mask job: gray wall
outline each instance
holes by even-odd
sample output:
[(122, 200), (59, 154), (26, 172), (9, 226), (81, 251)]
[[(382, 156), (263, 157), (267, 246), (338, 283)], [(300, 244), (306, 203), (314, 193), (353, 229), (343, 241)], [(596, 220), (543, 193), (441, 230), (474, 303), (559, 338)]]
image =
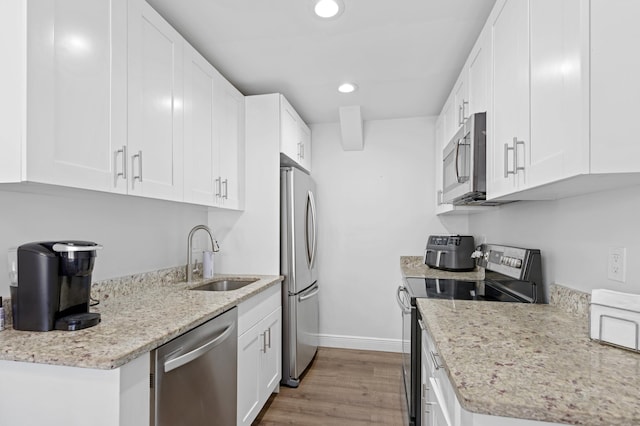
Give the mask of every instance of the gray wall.
[[(503, 206), (493, 211), (469, 216), (469, 231), (477, 237), (485, 237), (487, 241), (541, 249), (543, 257), (544, 276), (547, 283), (555, 283), (588, 292), (597, 287), (632, 293), (640, 293), (640, 186), (626, 188), (552, 201), (537, 201), (519, 202)], [(610, 247), (627, 247), (627, 279), (625, 284), (607, 279), (607, 260)]]
[[(26, 242), (62, 239), (76, 239), (93, 241), (102, 244), (105, 248), (98, 253), (93, 274), (93, 281), (181, 265), (186, 263), (187, 233), (196, 224), (207, 223), (207, 209), (203, 207), (135, 197), (47, 186), (0, 185), (0, 255), (0, 296), (8, 296), (7, 250)], [(198, 240), (195, 245), (202, 247), (202, 241)]]

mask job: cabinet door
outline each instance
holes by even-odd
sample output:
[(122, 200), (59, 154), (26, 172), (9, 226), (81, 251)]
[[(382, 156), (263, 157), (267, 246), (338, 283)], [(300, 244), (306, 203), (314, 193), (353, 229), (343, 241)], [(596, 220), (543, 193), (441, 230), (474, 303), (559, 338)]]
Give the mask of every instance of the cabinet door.
[(261, 323), (266, 335), (266, 351), (262, 354), (261, 377), (261, 393), (262, 401), (265, 402), (278, 385), (281, 377), (281, 370), (282, 366), (281, 359), (281, 307), (273, 312)]
[(640, 146), (633, 134), (633, 130), (640, 114), (640, 104), (638, 100), (640, 96), (640, 57), (637, 53), (637, 42), (640, 38), (640, 27), (637, 22), (640, 11), (640, 3), (636, 0), (593, 0), (590, 2), (591, 12), (591, 173), (624, 173), (640, 171)]
[(244, 96), (224, 78), (220, 76), (219, 81), (218, 101), (219, 109), (217, 126), (219, 130), (219, 171), (221, 191), (220, 196), (220, 205), (225, 208), (234, 209), (242, 208), (244, 192), (243, 188), (244, 182)]
[(443, 118), (443, 144), (442, 149), (448, 143), (455, 134), (458, 127), (457, 122), (456, 109), (454, 103), (455, 100), (452, 92), (451, 94), (445, 103), (442, 110), (441, 115)]
[(455, 121), (455, 131), (457, 131), (465, 122), (469, 115), (468, 89), (467, 80), (467, 68), (464, 67), (454, 87), (454, 91)]
[(129, 0), (129, 45), (128, 66), (129, 146), (130, 171), (131, 175), (128, 193), (162, 199), (182, 201), (183, 194), (183, 38), (164, 19), (143, 0)]
[(589, 172), (589, 146), (587, 133), (588, 125), (588, 69), (588, 63), (582, 51), (583, 40), (588, 40), (588, 23), (582, 20), (582, 11), (586, 6), (582, 0), (544, 1), (530, 1), (531, 123), (531, 142), (527, 147), (528, 164), (527, 177), (527, 187), (532, 187)]
[(303, 168), (311, 173), (311, 131), (309, 127), (301, 120), (299, 122), (300, 148), (300, 162)]
[(489, 35), (489, 27), (485, 27), (478, 39), (470, 55), (468, 62), (468, 95), (469, 99), (468, 114), (471, 114), (488, 111), (490, 83), (490, 69), (491, 45)]
[(216, 70), (192, 47), (185, 43), (184, 80), (184, 201), (205, 205), (214, 206), (219, 195), (218, 180), (218, 175), (214, 173), (214, 165), (218, 158), (217, 130), (216, 126), (221, 121), (214, 113), (214, 103), (217, 91), (216, 86), (218, 79), (222, 78)]
[(264, 333), (260, 322), (242, 334), (238, 339), (238, 356), (237, 375), (238, 379), (237, 388), (237, 425), (250, 425), (259, 412), (262, 406), (260, 399), (261, 395), (261, 389), (260, 385), (263, 347), (264, 343)]
[(298, 123), (298, 115), (291, 105), (286, 100), (283, 96), (281, 96), (280, 127), (280, 151), (286, 155), (291, 159), (297, 162), (299, 161), (299, 147), (300, 138), (299, 133), (300, 129)]
[[(119, 191), (114, 186), (116, 173), (122, 171), (122, 155), (115, 152), (127, 143), (126, 126), (126, 5), (121, 1), (81, 0), (36, 0), (27, 2), (27, 135), (27, 180), (66, 186), (108, 191)], [(122, 185), (120, 191), (126, 191), (126, 185)]]
[(493, 87), (492, 112), (489, 121), (490, 151), (487, 174), (488, 198), (492, 198), (512, 192), (525, 184), (526, 165), (529, 160), (525, 154), (530, 142), (529, 133), (529, 20), (528, 1), (518, 0), (503, 0), (497, 2), (491, 18)]

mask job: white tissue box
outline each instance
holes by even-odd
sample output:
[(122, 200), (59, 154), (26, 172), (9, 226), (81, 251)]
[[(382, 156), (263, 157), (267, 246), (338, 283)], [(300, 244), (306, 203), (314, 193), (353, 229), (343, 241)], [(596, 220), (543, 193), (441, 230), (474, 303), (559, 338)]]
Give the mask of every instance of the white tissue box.
[(590, 313), (590, 337), (595, 340), (640, 352), (640, 294), (631, 294), (601, 289), (592, 290)]

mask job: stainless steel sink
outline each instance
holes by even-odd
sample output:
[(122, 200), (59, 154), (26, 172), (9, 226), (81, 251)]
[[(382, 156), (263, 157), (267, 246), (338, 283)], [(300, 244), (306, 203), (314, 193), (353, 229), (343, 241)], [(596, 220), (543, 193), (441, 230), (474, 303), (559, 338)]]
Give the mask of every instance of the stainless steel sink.
[(259, 280), (256, 279), (240, 279), (236, 280), (232, 279), (227, 279), (225, 280), (221, 280), (209, 282), (200, 286), (192, 288), (191, 290), (206, 291), (230, 291), (240, 289)]

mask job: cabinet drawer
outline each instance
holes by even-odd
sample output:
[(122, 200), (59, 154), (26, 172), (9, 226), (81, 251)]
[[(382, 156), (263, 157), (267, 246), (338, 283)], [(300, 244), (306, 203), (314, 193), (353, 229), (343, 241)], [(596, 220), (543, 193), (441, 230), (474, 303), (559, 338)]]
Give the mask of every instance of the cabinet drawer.
[(253, 326), (281, 306), (281, 283), (279, 283), (243, 302), (238, 305), (238, 336), (242, 335)]

